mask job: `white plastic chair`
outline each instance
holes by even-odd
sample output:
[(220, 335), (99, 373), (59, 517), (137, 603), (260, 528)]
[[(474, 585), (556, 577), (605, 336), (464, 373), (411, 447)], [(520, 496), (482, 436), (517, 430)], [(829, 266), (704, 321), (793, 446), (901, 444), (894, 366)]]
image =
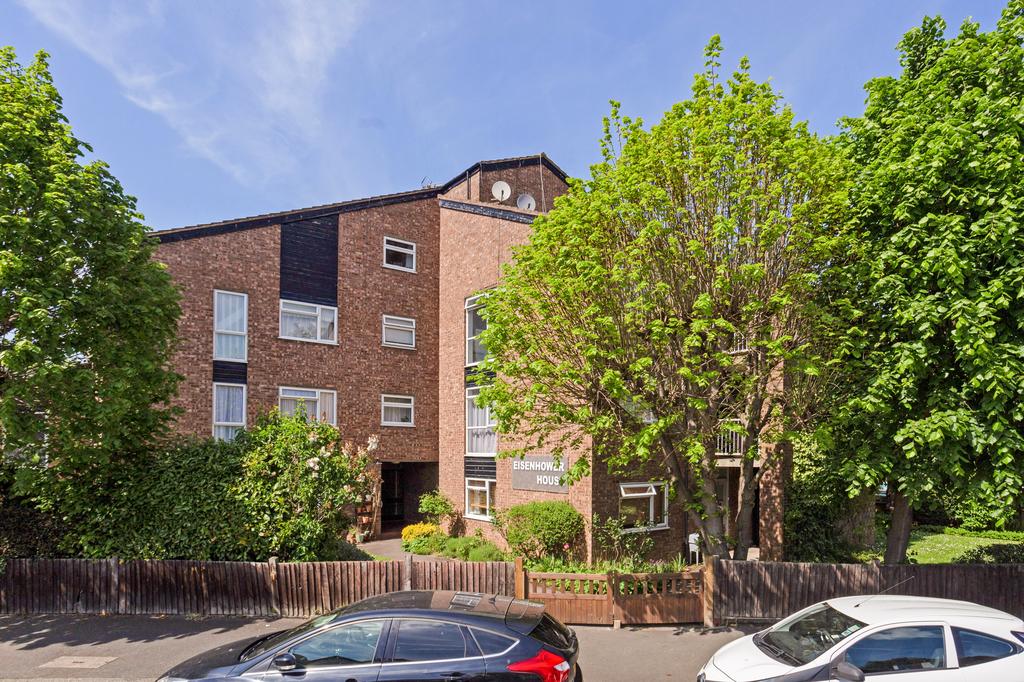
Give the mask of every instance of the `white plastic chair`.
[(687, 559), (688, 563), (695, 564), (701, 562), (701, 556), (700, 537), (698, 533), (694, 532), (688, 536), (688, 555)]

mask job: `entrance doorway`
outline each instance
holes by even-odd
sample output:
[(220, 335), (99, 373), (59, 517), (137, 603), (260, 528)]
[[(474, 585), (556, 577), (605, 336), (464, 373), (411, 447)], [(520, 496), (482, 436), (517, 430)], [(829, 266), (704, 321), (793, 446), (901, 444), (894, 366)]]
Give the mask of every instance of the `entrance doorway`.
[(384, 463), (381, 470), (382, 482), (382, 508), (381, 515), (382, 525), (388, 526), (401, 525), (405, 519), (404, 508), (404, 498), (403, 483), (400, 465), (396, 463)]

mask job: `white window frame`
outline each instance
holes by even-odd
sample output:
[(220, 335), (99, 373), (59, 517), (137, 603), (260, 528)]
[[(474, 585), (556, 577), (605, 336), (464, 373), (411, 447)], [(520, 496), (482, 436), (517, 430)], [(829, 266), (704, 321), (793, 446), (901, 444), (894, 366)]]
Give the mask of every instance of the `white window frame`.
[(472, 342), (476, 340), (479, 335), (470, 337), (470, 319), (473, 311), (482, 308), (483, 304), (477, 303), (484, 294), (479, 294), (469, 297), (465, 301), (465, 324), (464, 328), (465, 348), (465, 366), (470, 367), (480, 365), (483, 360), (471, 361), (471, 352)]
[[(281, 339), (323, 344), (330, 345), (337, 345), (338, 330), (339, 326), (338, 309), (336, 306), (330, 306), (286, 299), (279, 299), (279, 338)], [(312, 339), (292, 336), (288, 336), (283, 333), (283, 324), (282, 319), (285, 312), (285, 306), (288, 304), (316, 308), (316, 319), (317, 339)], [(320, 338), (322, 326), (322, 315), (324, 310), (332, 310), (334, 313), (334, 339), (324, 339)], [(301, 312), (292, 310), (287, 312), (294, 314), (305, 314)]]
[(284, 398), (291, 399), (304, 400), (305, 396), (294, 396), (282, 395), (286, 391), (293, 391), (316, 392), (317, 412), (313, 417), (315, 421), (320, 421), (320, 406), (323, 400), (322, 395), (329, 394), (332, 396), (333, 412), (325, 422), (334, 426), (337, 426), (337, 394), (336, 390), (312, 388), (289, 386), (279, 386), (278, 397), (278, 409), (281, 410), (281, 400)]
[[(248, 341), (247, 337), (248, 325), (248, 295), (242, 292), (214, 289), (213, 300), (213, 325), (214, 329), (213, 340), (213, 360), (247, 363), (248, 353)], [(244, 331), (240, 332), (229, 330), (217, 330), (217, 298), (218, 294), (224, 294), (232, 296), (241, 296), (244, 302), (243, 323), (243, 327)], [(217, 355), (217, 347), (216, 340), (218, 335), (243, 336), (243, 359), (223, 357)]]
[[(417, 253), (416, 243), (393, 237), (384, 236), (383, 241), (382, 263), (383, 267), (394, 270), (413, 273), (417, 272)], [(410, 268), (387, 263), (387, 251), (392, 250), (412, 256), (412, 267)]]
[[(407, 318), (393, 315), (383, 314), (382, 319), (381, 338), (382, 346), (396, 348), (414, 350), (416, 347), (416, 322), (415, 318)], [(412, 332), (413, 340), (411, 345), (393, 343), (386, 340), (386, 332), (389, 328)]]
[[(494, 509), (494, 502), (491, 497), (491, 488), (489, 484), (494, 484), (496, 492), (496, 479), (489, 479), (465, 477), (465, 517), (471, 519), (489, 522), (493, 522), (493, 516), (489, 514), (485, 515), (474, 514), (470, 512), (469, 497), (470, 490), (485, 491), (486, 506), (488, 510)], [(470, 485), (471, 481), (478, 482), (478, 485)]]
[[(212, 388), (211, 419), (212, 423), (211, 430), (211, 434), (215, 437), (217, 426), (228, 427), (239, 427), (244, 430), (246, 426), (247, 408), (247, 385), (238, 383), (226, 382), (213, 382)], [(216, 419), (216, 395), (218, 387), (242, 387), (242, 420), (240, 423), (232, 422), (218, 422)]]
[[(496, 457), (497, 452), (497, 422), (493, 415), (489, 405), (483, 408), (486, 412), (486, 423), (482, 426), (470, 426), (470, 400), (474, 401), (479, 394), (481, 386), (471, 386), (466, 388), (465, 393), (466, 400), (465, 407), (466, 412), (465, 417), (465, 424), (466, 428), (465, 437), (465, 444), (466, 456)], [(470, 430), (486, 430), (491, 428), (495, 433), (495, 451), (488, 453), (469, 452), (470, 434)], [(475, 392), (472, 396), (470, 392)]]
[[(662, 522), (658, 524), (638, 527), (622, 529), (621, 533), (631, 533), (646, 532), (669, 529), (669, 504), (667, 483), (655, 481), (641, 481), (637, 482), (625, 482), (619, 483), (619, 499), (633, 499), (648, 498), (648, 520), (653, 519), (655, 510), (654, 506), (657, 495), (657, 487), (662, 488), (663, 509)], [(647, 490), (643, 492), (627, 492), (626, 488), (647, 486)]]
[[(381, 394), (381, 425), (392, 427), (415, 427), (415, 396), (396, 394)], [(402, 422), (387, 422), (385, 419), (385, 407), (399, 407), (403, 408), (408, 407), (410, 411), (410, 422), (406, 423)], [(389, 402), (389, 399), (398, 398), (404, 400), (408, 399), (408, 402)]]

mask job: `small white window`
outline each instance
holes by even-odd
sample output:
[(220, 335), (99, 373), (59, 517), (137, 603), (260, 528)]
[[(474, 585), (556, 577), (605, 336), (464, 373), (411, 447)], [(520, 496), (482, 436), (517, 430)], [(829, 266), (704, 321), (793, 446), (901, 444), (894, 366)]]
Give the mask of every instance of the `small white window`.
[(466, 389), (466, 454), (474, 456), (495, 456), (497, 448), (496, 420), (492, 414), (489, 406), (480, 406), (476, 404), (480, 391), (480, 387), (471, 387)]
[(620, 490), (619, 511), (624, 520), (624, 531), (642, 531), (668, 528), (668, 498), (666, 494), (666, 484), (662, 482), (643, 482), (639, 483), (623, 483), (619, 485)]
[(329, 390), (279, 387), (279, 408), (282, 414), (291, 416), (301, 411), (310, 417), (336, 426), (336, 392)]
[(414, 397), (410, 396), (396, 395), (385, 394), (381, 396), (381, 424), (385, 426), (397, 426), (410, 427), (414, 426)]
[(496, 480), (466, 478), (466, 517), (486, 521), (491, 521), (493, 517), (496, 484)]
[(213, 359), (240, 362), (247, 362), (247, 294), (214, 290), (214, 346)]
[(213, 437), (219, 440), (231, 441), (236, 437), (237, 433), (245, 427), (246, 405), (246, 386), (242, 384), (236, 384), (214, 383), (213, 388)]
[(481, 315), (482, 305), (478, 302), (482, 296), (478, 295), (466, 299), (465, 305), (466, 315), (466, 366), (477, 365), (486, 358), (486, 349), (478, 338), (481, 332), (486, 329), (486, 322)]
[(383, 267), (410, 272), (416, 272), (416, 244), (389, 237), (384, 237), (384, 252)]
[(281, 299), (280, 304), (280, 337), (286, 339), (325, 343), (336, 343), (337, 329), (336, 331), (337, 308), (328, 306), (296, 302)]
[(414, 349), (416, 344), (416, 319), (382, 315), (382, 345), (399, 348)]

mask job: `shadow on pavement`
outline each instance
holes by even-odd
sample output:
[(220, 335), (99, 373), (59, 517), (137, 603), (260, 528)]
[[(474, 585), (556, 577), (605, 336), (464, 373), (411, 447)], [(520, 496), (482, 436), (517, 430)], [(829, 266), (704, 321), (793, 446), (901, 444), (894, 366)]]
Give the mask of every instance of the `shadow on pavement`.
[[(103, 644), (120, 641), (131, 642), (145, 642), (228, 633), (249, 626), (262, 623), (272, 625), (268, 631), (293, 627), (299, 621), (284, 619), (231, 618), (227, 617), (193, 618), (168, 616), (105, 616), (64, 614), (26, 617), (8, 616), (0, 617), (0, 640), (21, 649), (35, 649), (57, 644), (69, 646)], [(272, 627), (280, 619), (280, 628)], [(246, 635), (240, 634), (239, 640)]]

